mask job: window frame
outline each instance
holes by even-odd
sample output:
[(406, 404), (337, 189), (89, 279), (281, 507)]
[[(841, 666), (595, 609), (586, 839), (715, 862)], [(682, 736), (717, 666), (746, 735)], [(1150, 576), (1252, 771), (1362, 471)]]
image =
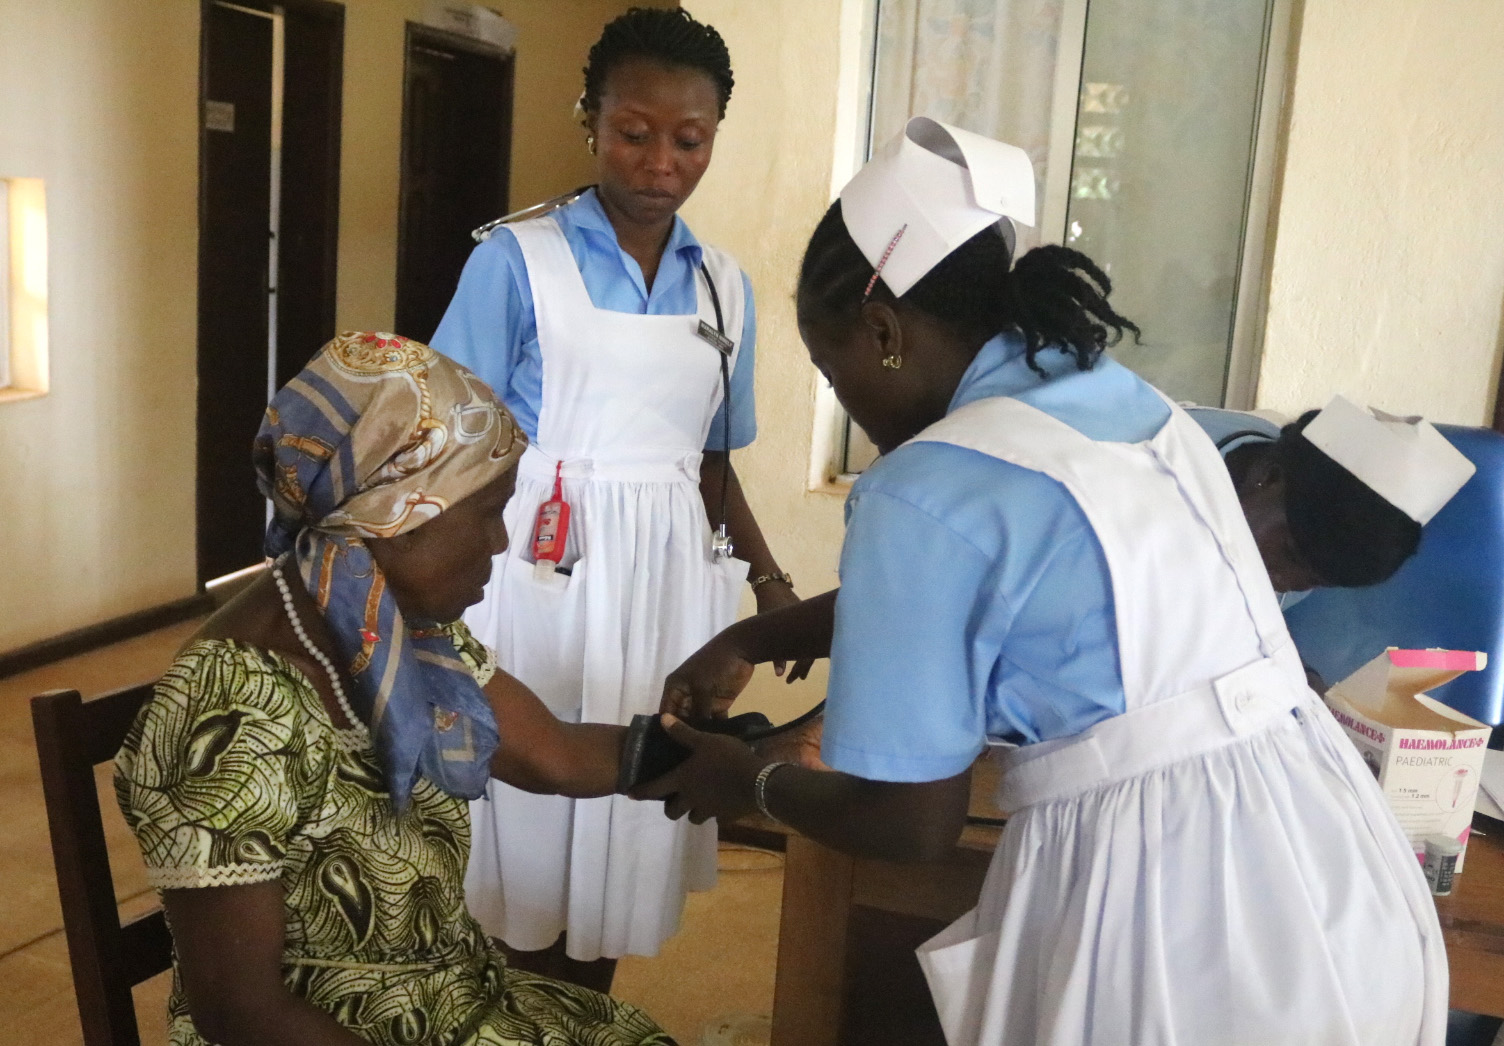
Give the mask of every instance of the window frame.
[(11, 388), (11, 345), (13, 340), (10, 317), (12, 312), (11, 267), (11, 223), (9, 210), (10, 190), (10, 179), (0, 177), (0, 393)]
[(5, 369), (0, 375), (0, 404), (41, 397), (48, 392), (48, 240), (45, 184), (41, 178), (10, 177), (0, 178), (4, 191), (0, 204), (5, 216), (0, 228), (0, 252), (5, 256), (0, 272), (0, 351), (5, 357)]
[[(1254, 406), (1262, 357), (1280, 184), (1288, 132), (1289, 98), (1299, 15), (1297, 0), (1271, 0), (1266, 18), (1262, 64), (1254, 119), (1252, 152), (1237, 275), (1237, 291), (1222, 406), (1246, 411)], [(1090, 0), (1063, 0), (1060, 45), (1074, 54), (1074, 61), (1057, 61), (1047, 173), (1040, 209), (1040, 243), (1064, 243), (1070, 199)], [(831, 200), (870, 155), (877, 39), (882, 0), (844, 0), (842, 13), (841, 82)], [(808, 489), (845, 494), (861, 471), (851, 469), (852, 425), (827, 384), (816, 374), (816, 419)]]

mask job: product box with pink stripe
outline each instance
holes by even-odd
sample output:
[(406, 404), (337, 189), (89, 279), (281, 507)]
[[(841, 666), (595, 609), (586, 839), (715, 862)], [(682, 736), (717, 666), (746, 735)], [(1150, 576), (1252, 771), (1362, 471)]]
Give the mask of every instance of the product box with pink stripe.
[(1420, 856), (1427, 836), (1445, 833), (1466, 845), (1491, 728), (1429, 697), (1426, 692), (1465, 672), (1484, 669), (1488, 657), (1482, 652), (1438, 650), (1404, 650), (1391, 648), (1336, 685), (1325, 696), (1327, 704), (1377, 779), (1395, 815)]

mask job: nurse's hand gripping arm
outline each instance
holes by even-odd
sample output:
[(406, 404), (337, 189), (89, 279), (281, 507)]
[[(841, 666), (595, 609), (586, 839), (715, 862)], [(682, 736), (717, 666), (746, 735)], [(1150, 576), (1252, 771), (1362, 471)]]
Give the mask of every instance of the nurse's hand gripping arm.
[[(953, 849), (964, 826), (970, 796), (970, 769), (945, 780), (915, 783), (873, 781), (845, 773), (786, 765), (771, 774), (764, 789), (768, 809), (777, 819), (818, 842), (852, 855), (891, 860), (939, 860)], [(732, 738), (698, 732), (671, 716), (663, 720), (670, 735), (694, 753), (666, 776), (633, 790), (633, 799), (666, 799), (666, 813), (675, 820), (686, 815), (697, 824), (711, 817), (733, 819), (755, 811), (755, 778), (768, 761)]]
[[(706, 451), (702, 457), (700, 489), (709, 519), (720, 520), (723, 503), (728, 532), (738, 557), (750, 563), (750, 577), (756, 578), (782, 573), (768, 546), (747, 500), (735, 471), (727, 462), (725, 451)], [(771, 580), (757, 586), (754, 590), (758, 614), (762, 614), (799, 602), (792, 585), (782, 580)], [(812, 660), (796, 661), (786, 680), (791, 683), (808, 675)], [(786, 666), (784, 658), (773, 658), (776, 674), (783, 676)]]
[(667, 677), (660, 710), (684, 717), (724, 716), (750, 679), (755, 665), (764, 661), (791, 660), (806, 664), (830, 654), (837, 590), (739, 621), (713, 638)]
[(525, 791), (582, 798), (610, 795), (615, 791), (625, 728), (615, 725), (566, 723), (557, 718), (528, 687), (499, 669), (484, 688), (499, 723), (500, 745), (491, 761), (491, 776)]

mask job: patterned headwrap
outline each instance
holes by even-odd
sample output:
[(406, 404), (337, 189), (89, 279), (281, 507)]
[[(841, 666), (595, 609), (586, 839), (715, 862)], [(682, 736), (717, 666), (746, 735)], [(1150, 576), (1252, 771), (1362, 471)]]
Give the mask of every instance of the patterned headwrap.
[(409, 628), (363, 539), (389, 538), (414, 529), (503, 475), (520, 458), (528, 440), (482, 380), (423, 344), (386, 333), (346, 333), (335, 338), (272, 399), (253, 449), (258, 486), (274, 507), (264, 546), (272, 558), (293, 552), (304, 584), (320, 607), (337, 652), (355, 685), (349, 701), (369, 730), (395, 807), (404, 809), (418, 774), (452, 795), (472, 799), (483, 793), (499, 735), (490, 703), (457, 653), (447, 632)]

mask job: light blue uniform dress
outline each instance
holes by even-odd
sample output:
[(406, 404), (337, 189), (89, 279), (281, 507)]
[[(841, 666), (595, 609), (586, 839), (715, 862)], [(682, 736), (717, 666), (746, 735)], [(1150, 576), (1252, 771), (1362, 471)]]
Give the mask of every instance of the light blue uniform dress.
[(1187, 406), (1187, 413), (1210, 437), (1224, 458), (1235, 449), (1253, 443), (1271, 443), (1278, 439), (1281, 429), (1278, 424), (1262, 416), (1248, 412), (1200, 406)]
[(1002, 761), (1001, 800), (1010, 813), (976, 907), (917, 951), (951, 1046), (1033, 1043), (1037, 1046), (1254, 1046), (1440, 1046), (1447, 981), (1437, 918), (1409, 845), (1360, 758), (1303, 679), (1227, 475), (1206, 435), (1135, 375), (1107, 358), (1085, 373), (1059, 351), (1041, 353), (1042, 376), (1030, 370), (1016, 335), (990, 340), (962, 378), (945, 419), (874, 464), (852, 489), (835, 616), (823, 757), (833, 768), (873, 780), (922, 783), (962, 774), (992, 738), (1018, 743)]
[[(928, 442), (907, 445), (879, 459), (856, 483), (848, 500), (822, 756), (835, 768), (871, 779), (912, 782), (943, 779), (963, 772), (980, 753), (986, 736), (1024, 743), (1071, 736), (1125, 708), (1118, 668), (1113, 602), (1102, 548), (1080, 508), (1061, 484), (1043, 475), (952, 444)], [(1165, 403), (1153, 389), (1129, 370), (1106, 357), (1085, 373), (1064, 353), (1048, 350), (1037, 357), (1049, 380), (1028, 368), (1019, 336), (1003, 334), (987, 342), (963, 377), (950, 409), (990, 396), (1014, 396), (1096, 439), (1135, 441), (1152, 437), (1170, 415)]]
[[(536, 440), (543, 374), (532, 289), (519, 245), (504, 225), (470, 254), (453, 299), (429, 344), (471, 370), (495, 390), (531, 440)], [(565, 235), (593, 303), (602, 310), (649, 315), (677, 315), (695, 312), (702, 248), (684, 221), (677, 216), (650, 292), (637, 262), (622, 249), (593, 189), (574, 202), (550, 213)], [(756, 322), (750, 283), (743, 273), (746, 308), (740, 352), (730, 376), (730, 449), (749, 446), (756, 437), (754, 378)], [(720, 406), (711, 425), (707, 450), (724, 449), (726, 407)]]

